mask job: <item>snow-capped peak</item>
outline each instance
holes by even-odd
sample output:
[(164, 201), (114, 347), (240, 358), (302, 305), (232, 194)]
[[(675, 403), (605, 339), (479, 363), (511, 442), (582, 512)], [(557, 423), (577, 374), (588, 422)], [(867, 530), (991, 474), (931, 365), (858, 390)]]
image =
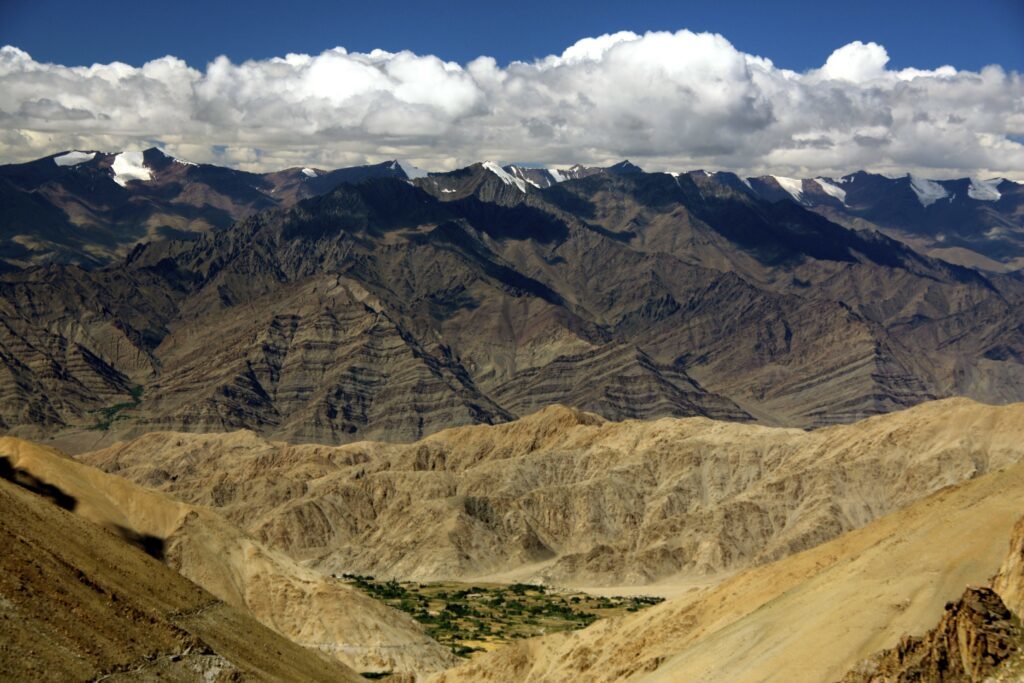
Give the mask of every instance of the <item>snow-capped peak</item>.
[(936, 202), (949, 196), (947, 191), (938, 183), (934, 181), (918, 177), (911, 174), (909, 176), (912, 189), (917, 196), (922, 206), (927, 207)]
[(995, 178), (987, 180), (983, 180), (976, 178), (971, 178), (968, 190), (968, 196), (973, 199), (980, 201), (998, 201), (1002, 196), (997, 188), (1003, 180), (1002, 178)]
[(492, 161), (486, 161), (481, 164), (484, 168), (498, 176), (505, 184), (514, 185), (522, 192), (526, 193), (526, 182), (520, 178), (516, 178), (503, 169), (500, 165)]
[(548, 168), (546, 169), (556, 183), (560, 183), (565, 181), (565, 180), (569, 179), (569, 176), (565, 175), (562, 171), (556, 168)]
[(845, 205), (846, 191), (826, 179), (820, 177), (813, 179), (825, 193), (835, 198)]
[(90, 161), (96, 156), (96, 152), (85, 152), (77, 151), (70, 151), (64, 154), (54, 157), (53, 160), (56, 165), (61, 167), (74, 166)]
[(524, 168), (514, 165), (505, 167), (505, 170), (513, 176), (522, 180), (539, 189), (543, 189), (541, 185), (530, 177), (528, 173)]
[(144, 165), (143, 152), (136, 151), (134, 152), (122, 152), (116, 155), (112, 164), (111, 169), (114, 173), (113, 180), (124, 188), (128, 182), (133, 180), (146, 181), (150, 180), (152, 176), (150, 169)]
[(793, 178), (778, 176), (772, 176), (782, 189), (792, 196), (795, 201), (802, 202), (803, 197), (802, 180)]
[(428, 172), (407, 162), (404, 162), (400, 160), (396, 160), (393, 162), (392, 169), (396, 166), (402, 170), (409, 179), (423, 178), (428, 176)]
[(305, 176), (311, 178), (316, 178), (319, 174), (313, 169), (307, 167), (301, 169), (301, 173)]

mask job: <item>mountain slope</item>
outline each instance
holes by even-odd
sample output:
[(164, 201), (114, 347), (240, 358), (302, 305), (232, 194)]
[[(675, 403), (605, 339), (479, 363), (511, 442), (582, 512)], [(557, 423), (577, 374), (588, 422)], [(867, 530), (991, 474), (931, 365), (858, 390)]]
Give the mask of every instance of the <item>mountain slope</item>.
[(326, 657), (295, 644), (223, 602), (113, 534), (6, 480), (15, 473), (8, 468), (0, 482), (0, 603), (0, 637), (0, 676), (8, 680), (75, 681), (157, 678), (174, 681), (216, 680), (311, 681), (362, 681), (354, 671)]
[(207, 164), (200, 165), (172, 158), (155, 147), (141, 152), (65, 152), (22, 164), (0, 165), (0, 202), (3, 236), (0, 240), (0, 262), (10, 269), (46, 262), (75, 263), (92, 267), (115, 261), (138, 242), (159, 239), (193, 239), (208, 231), (225, 229), (238, 219), (274, 206), (291, 206), (301, 199), (323, 194), (342, 184), (374, 177), (408, 177), (397, 161), (330, 171), (294, 168), (272, 173), (258, 174)]
[[(838, 178), (797, 179), (768, 176), (743, 180), (747, 191), (768, 201), (792, 201), (809, 208), (835, 222), (851, 228), (879, 230), (914, 247), (923, 253), (954, 263), (993, 272), (1010, 272), (1024, 268), (1024, 184), (1001, 178), (986, 179), (966, 178), (935, 181), (914, 176), (890, 177), (860, 171)], [(732, 174), (704, 174), (713, 182), (737, 186)]]
[(418, 672), (439, 670), (454, 661), (449, 652), (425, 634), (420, 626), (405, 614), (389, 608), (340, 582), (301, 567), (285, 555), (263, 546), (208, 509), (186, 505), (71, 460), (52, 450), (7, 437), (0, 439), (0, 450), (12, 467), (56, 487), (75, 500), (76, 515), (142, 543), (179, 572), (231, 606), (251, 614), (262, 623), (299, 644), (326, 653), (360, 671), (389, 671)]
[(843, 676), (841, 683), (899, 683), (917, 680), (959, 682), (985, 680), (994, 683), (1020, 680), (1024, 673), (1024, 633), (1020, 619), (1024, 605), (1020, 600), (1024, 587), (1024, 575), (1022, 561), (1024, 557), (1024, 517), (1016, 523), (1010, 541), (1009, 550), (990, 586), (969, 586), (959, 600), (947, 603), (938, 624), (925, 634), (908, 634), (901, 638), (897, 646), (879, 652), (860, 662)]

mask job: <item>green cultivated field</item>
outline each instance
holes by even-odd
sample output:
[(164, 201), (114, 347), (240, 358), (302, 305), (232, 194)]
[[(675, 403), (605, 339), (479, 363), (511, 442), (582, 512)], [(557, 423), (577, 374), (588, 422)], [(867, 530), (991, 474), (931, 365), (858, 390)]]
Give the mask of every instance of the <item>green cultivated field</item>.
[(434, 639), (450, 647), (456, 655), (467, 657), (476, 652), (486, 651), (513, 640), (586, 627), (598, 619), (635, 611), (662, 602), (664, 598), (644, 596), (622, 597), (607, 597), (567, 592), (553, 592), (543, 586), (528, 584), (496, 584), (428, 583), (379, 581), (370, 576), (343, 574), (343, 580), (394, 608), (404, 611), (420, 622)]

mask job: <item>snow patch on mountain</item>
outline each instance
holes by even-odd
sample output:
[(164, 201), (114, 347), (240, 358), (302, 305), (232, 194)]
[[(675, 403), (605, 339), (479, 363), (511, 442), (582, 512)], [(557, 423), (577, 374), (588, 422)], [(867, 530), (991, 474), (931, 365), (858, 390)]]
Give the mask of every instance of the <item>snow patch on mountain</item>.
[(428, 176), (428, 172), (407, 162), (404, 162), (400, 160), (396, 160), (393, 164), (398, 166), (406, 175), (410, 179), (424, 178)]
[(973, 199), (980, 201), (998, 201), (1002, 196), (997, 188), (1002, 183), (1003, 178), (995, 178), (987, 180), (983, 180), (976, 178), (971, 178), (968, 190), (968, 196)]
[(782, 189), (792, 196), (795, 201), (802, 202), (803, 197), (802, 180), (793, 178), (778, 176), (772, 176)]
[(825, 193), (835, 198), (845, 205), (846, 191), (834, 184), (823, 178), (815, 178), (814, 180)]
[(949, 196), (947, 191), (937, 182), (918, 177), (911, 174), (909, 176), (912, 190), (914, 191), (923, 207), (927, 207), (936, 202)]
[(114, 181), (123, 187), (127, 186), (128, 182), (133, 180), (144, 181), (150, 180), (152, 176), (150, 169), (144, 165), (143, 156), (143, 152), (123, 152), (116, 155), (112, 164), (111, 168), (114, 173)]
[(539, 189), (542, 189), (542, 185), (531, 179), (525, 170), (517, 166), (506, 166), (504, 170), (514, 177), (518, 178)]
[(486, 161), (482, 164), (484, 168), (498, 176), (505, 184), (514, 185), (522, 192), (526, 193), (526, 182), (519, 178), (514, 177), (506, 171), (498, 164), (492, 161)]
[(307, 177), (314, 178), (318, 177), (318, 173), (314, 170), (310, 168), (302, 168), (301, 173)]
[(556, 183), (560, 183), (565, 181), (569, 179), (569, 176), (565, 175), (560, 169), (553, 168), (546, 169)]
[(71, 151), (53, 158), (55, 164), (62, 167), (75, 166), (92, 160), (96, 156), (95, 152)]

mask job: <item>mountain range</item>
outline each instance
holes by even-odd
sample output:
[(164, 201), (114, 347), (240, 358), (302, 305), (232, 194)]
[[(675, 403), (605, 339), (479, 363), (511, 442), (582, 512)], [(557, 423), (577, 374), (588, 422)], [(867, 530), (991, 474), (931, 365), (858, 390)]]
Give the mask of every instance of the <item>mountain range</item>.
[[(292, 168), (270, 173), (251, 173), (209, 164), (196, 164), (171, 157), (156, 147), (139, 152), (66, 151), (28, 163), (0, 165), (0, 203), (4, 217), (0, 251), (0, 266), (10, 268), (55, 261), (93, 267), (114, 261), (139, 242), (160, 239), (193, 239), (206, 231), (223, 229), (261, 209), (290, 206), (302, 199), (328, 192), (339, 185), (374, 177), (418, 179), (432, 174), (400, 160), (340, 169)], [(728, 172), (693, 171), (682, 175), (711, 178), (714, 182), (768, 201), (793, 201), (849, 228), (880, 230), (926, 254), (955, 263), (998, 273), (1024, 268), (1024, 184), (1001, 178), (932, 180), (916, 176), (890, 177), (861, 171), (839, 178), (742, 177)], [(567, 168), (547, 168), (484, 162), (483, 166), (524, 193), (595, 175), (642, 173), (640, 168), (627, 161), (608, 167), (575, 165)]]
[[(184, 204), (159, 198), (198, 196), (209, 184), (169, 180), (175, 176), (216, 178), (233, 211), (253, 213), (225, 227), (190, 228), (186, 239), (144, 241), (105, 266), (54, 263), (14, 270), (0, 277), (0, 426), (27, 436), (61, 436), (72, 450), (156, 429), (219, 431), (246, 428), (289, 441), (339, 443), (368, 438), (410, 440), (450, 426), (507, 421), (558, 402), (614, 419), (693, 415), (801, 427), (841, 423), (951, 395), (1001, 403), (1024, 398), (1024, 282), (1019, 273), (987, 273), (928, 257), (876, 231), (847, 229), (792, 199), (771, 201), (729, 174), (649, 174), (626, 162), (606, 169), (575, 169), (575, 177), (540, 188), (517, 172), (486, 162), (448, 173), (426, 175), (398, 162), (328, 173), (308, 168), (264, 176), (180, 163), (152, 149), (134, 160), (83, 152), (62, 166), (51, 157), (34, 163), (36, 188), (76, 188), (93, 200), (91, 216), (162, 215)], [(13, 189), (6, 196), (23, 199), (46, 192)]]

